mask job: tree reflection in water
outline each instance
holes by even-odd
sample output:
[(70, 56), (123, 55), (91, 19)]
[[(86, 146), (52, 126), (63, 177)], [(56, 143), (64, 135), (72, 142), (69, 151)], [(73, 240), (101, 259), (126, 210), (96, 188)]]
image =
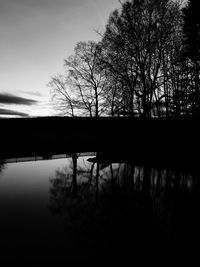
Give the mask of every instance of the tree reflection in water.
[(0, 159), (0, 175), (1, 173), (5, 167), (5, 165), (4, 161)]
[(66, 231), (70, 241), (83, 246), (88, 246), (94, 248), (106, 248), (116, 250), (128, 250), (134, 247), (173, 247), (184, 244), (189, 241), (200, 240), (200, 222), (198, 214), (200, 206), (199, 197), (199, 175), (166, 169), (158, 169), (136, 166), (130, 163), (101, 163), (94, 160), (81, 167), (79, 164), (71, 164), (70, 168), (55, 171), (55, 177), (50, 179), (51, 186), (49, 208), (53, 214), (64, 216), (66, 224)]

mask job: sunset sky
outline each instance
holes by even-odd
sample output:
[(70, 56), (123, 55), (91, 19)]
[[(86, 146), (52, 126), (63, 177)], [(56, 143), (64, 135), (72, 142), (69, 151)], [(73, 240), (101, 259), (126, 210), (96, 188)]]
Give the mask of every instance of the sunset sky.
[(110, 13), (120, 5), (118, 0), (0, 0), (0, 116), (17, 116), (15, 115), (23, 116), (27, 115), (32, 116), (42, 116), (55, 115), (50, 103), (50, 88), (46, 86), (52, 76), (63, 71), (63, 60), (71, 54), (75, 45), (78, 41), (98, 40), (99, 38), (95, 30), (103, 31)]

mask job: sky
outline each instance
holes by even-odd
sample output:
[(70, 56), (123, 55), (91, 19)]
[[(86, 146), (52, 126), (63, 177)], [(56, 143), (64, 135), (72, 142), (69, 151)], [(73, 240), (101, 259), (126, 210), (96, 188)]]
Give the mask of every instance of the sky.
[(120, 6), (119, 0), (0, 0), (0, 116), (12, 117), (15, 116), (50, 116), (55, 115), (51, 102), (50, 89), (47, 85), (50, 81), (51, 77), (59, 73), (63, 73), (63, 67), (64, 59), (71, 55), (75, 46), (78, 41), (87, 41), (91, 40), (98, 41), (100, 38), (95, 30), (103, 31), (110, 14), (115, 9)]

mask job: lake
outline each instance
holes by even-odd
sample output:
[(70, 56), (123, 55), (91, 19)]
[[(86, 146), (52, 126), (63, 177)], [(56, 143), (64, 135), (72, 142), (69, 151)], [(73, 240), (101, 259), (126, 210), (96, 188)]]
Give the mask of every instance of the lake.
[(2, 262), (22, 262), (27, 260), (33, 263), (40, 261), (49, 262), (87, 262), (95, 257), (102, 260), (108, 257), (117, 259), (120, 255), (130, 255), (134, 249), (154, 249), (183, 247), (187, 244), (193, 244), (200, 241), (200, 221), (199, 217), (200, 207), (200, 187), (199, 172), (190, 170), (183, 170), (136, 165), (132, 159), (120, 160), (97, 152), (82, 154), (74, 154), (70, 157), (60, 158), (56, 156), (48, 160), (38, 160), (42, 157), (4, 160), (0, 162), (0, 253)]

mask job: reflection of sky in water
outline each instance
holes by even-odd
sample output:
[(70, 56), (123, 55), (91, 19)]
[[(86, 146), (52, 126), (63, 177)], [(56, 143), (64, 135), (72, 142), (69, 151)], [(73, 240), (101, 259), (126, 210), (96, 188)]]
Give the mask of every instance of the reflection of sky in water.
[(30, 162), (16, 163), (6, 164), (6, 168), (0, 176), (0, 198), (8, 198), (6, 199), (17, 197), (21, 198), (35, 196), (36, 194), (38, 199), (45, 199), (47, 195), (48, 191), (49, 181), (49, 176), (53, 175), (55, 170), (59, 166), (63, 166), (67, 164), (68, 159), (59, 159), (61, 160), (43, 161)]
[[(57, 167), (62, 168), (65, 166), (70, 164), (70, 159), (60, 159), (58, 160), (40, 161), (32, 162), (14, 163), (6, 164), (6, 168), (0, 174), (0, 212), (1, 216), (0, 225), (0, 235), (1, 239), (13, 236), (23, 236), (25, 239), (31, 235), (32, 238), (46, 238), (49, 233), (53, 234), (62, 231), (61, 223), (57, 218), (52, 216), (47, 207), (49, 198), (49, 177), (53, 176)], [(36, 232), (38, 236), (35, 236)]]
[[(26, 240), (33, 239), (57, 238), (58, 233), (64, 235), (64, 225), (62, 220), (63, 219), (52, 215), (48, 208), (49, 201), (50, 179), (55, 177), (55, 171), (58, 170), (67, 174), (73, 174), (73, 166), (71, 158), (65, 158), (61, 159), (13, 163), (6, 163), (0, 174), (0, 212), (1, 216), (0, 225), (0, 236), (1, 240), (9, 239), (13, 241), (13, 238), (21, 238)], [(77, 174), (78, 181), (84, 181), (84, 173), (90, 171), (92, 163), (87, 161), (88, 157), (79, 157), (77, 161), (77, 167), (78, 171)], [(105, 178), (109, 176), (110, 168), (109, 166), (100, 171), (100, 176)], [(96, 171), (96, 166), (94, 166), (94, 176)], [(113, 171), (117, 165), (113, 164)]]

